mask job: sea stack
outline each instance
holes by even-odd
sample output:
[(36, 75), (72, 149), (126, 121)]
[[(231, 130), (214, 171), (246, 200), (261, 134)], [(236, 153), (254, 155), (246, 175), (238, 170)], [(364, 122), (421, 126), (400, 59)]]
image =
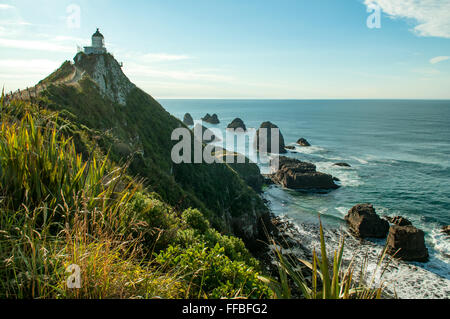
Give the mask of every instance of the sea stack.
[(238, 118), (235, 118), (227, 127), (227, 129), (235, 129), (233, 130), (242, 129), (244, 132), (248, 130), (247, 129), (245, 124), (242, 119)]
[(213, 114), (212, 116), (208, 113), (202, 120), (207, 123), (217, 125), (215, 124), (220, 124), (220, 119), (219, 121), (218, 116), (217, 114)]
[(352, 232), (357, 236), (363, 238), (385, 238), (389, 230), (389, 224), (386, 220), (382, 219), (377, 215), (373, 205), (369, 204), (358, 204), (351, 209), (345, 217), (345, 219), (349, 225)]
[[(258, 151), (266, 151), (269, 153), (283, 154), (287, 153), (285, 147), (285, 143), (284, 138), (280, 130), (279, 133), (279, 143), (278, 147), (272, 146), (272, 129), (280, 129), (276, 125), (270, 122), (264, 122), (257, 131), (255, 139), (256, 139), (256, 147)], [(260, 134), (261, 129), (266, 129), (266, 134)], [(260, 150), (264, 144), (267, 146), (267, 150)]]
[(185, 125), (190, 126), (194, 125), (194, 121), (191, 115), (189, 114), (191, 113), (186, 113), (184, 116), (183, 122)]
[(410, 226), (413, 224), (409, 220), (401, 216), (397, 216), (393, 217), (385, 216), (387, 217), (383, 217), (387, 220), (392, 224), (400, 226)]
[(305, 147), (309, 147), (312, 145), (304, 138), (300, 138), (297, 142), (298, 145)]
[(428, 251), (425, 245), (425, 235), (423, 231), (411, 225), (407, 226), (403, 226), (393, 225), (390, 229), (387, 241), (387, 253), (394, 256), (399, 259), (409, 261), (426, 262), (429, 256)]
[(315, 164), (300, 161), (296, 159), (281, 156), (279, 160), (279, 168), (275, 174), (269, 175), (273, 182), (281, 185), (286, 188), (297, 190), (299, 189), (308, 190), (330, 190), (339, 188), (339, 186), (335, 184), (332, 176), (328, 174), (317, 172)]

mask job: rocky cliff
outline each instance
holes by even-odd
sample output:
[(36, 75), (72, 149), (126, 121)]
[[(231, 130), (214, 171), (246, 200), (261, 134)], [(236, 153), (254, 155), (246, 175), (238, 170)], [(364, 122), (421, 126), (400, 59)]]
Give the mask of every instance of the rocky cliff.
[[(156, 192), (168, 203), (182, 209), (193, 207), (200, 209), (216, 229), (224, 233), (233, 234), (242, 237), (250, 248), (259, 248), (258, 239), (266, 240), (264, 229), (270, 221), (269, 211), (257, 193), (241, 178), (237, 172), (226, 164), (186, 164), (174, 165), (171, 159), (171, 150), (175, 142), (170, 139), (174, 128), (185, 127), (183, 123), (171, 115), (155, 100), (149, 95), (135, 86), (122, 71), (119, 63), (110, 54), (90, 55), (79, 53), (75, 58), (74, 66), (79, 74), (75, 84), (50, 83), (46, 90), (41, 94), (41, 104), (58, 111), (85, 126), (101, 148), (105, 154), (109, 153), (110, 158), (117, 163), (130, 162), (129, 174), (145, 178), (149, 189)], [(85, 156), (89, 156), (89, 150), (84, 150)], [(87, 133), (80, 131), (80, 136)]]
[(75, 67), (79, 68), (88, 73), (91, 78), (98, 86), (103, 95), (115, 102), (121, 105), (126, 105), (126, 100), (129, 93), (136, 87), (123, 72), (121, 66), (114, 58), (111, 54), (87, 55), (81, 52), (74, 57)]

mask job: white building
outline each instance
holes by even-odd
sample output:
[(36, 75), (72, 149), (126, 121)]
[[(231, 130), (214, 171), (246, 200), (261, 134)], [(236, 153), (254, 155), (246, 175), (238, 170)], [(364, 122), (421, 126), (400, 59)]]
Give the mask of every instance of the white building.
[(102, 54), (107, 52), (104, 41), (104, 36), (100, 33), (98, 27), (97, 30), (93, 35), (92, 38), (92, 46), (88, 47), (84, 47), (84, 53), (87, 54)]

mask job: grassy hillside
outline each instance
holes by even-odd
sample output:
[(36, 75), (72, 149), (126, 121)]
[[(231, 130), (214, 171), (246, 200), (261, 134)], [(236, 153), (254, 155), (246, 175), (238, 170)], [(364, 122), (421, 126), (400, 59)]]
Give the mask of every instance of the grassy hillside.
[[(183, 125), (150, 96), (129, 83), (124, 85), (129, 88), (125, 105), (108, 98), (118, 95), (103, 92), (109, 87), (116, 88), (127, 81), (112, 56), (103, 55), (110, 67), (105, 70), (103, 88), (92, 79), (102, 76), (92, 58), (88, 61), (78, 60), (77, 68), (86, 74), (78, 83), (62, 84), (62, 80), (75, 70), (69, 61), (44, 80), (48, 87), (30, 102), (13, 101), (6, 106), (1, 100), (0, 170), (0, 298), (109, 298), (154, 297), (177, 298), (268, 297), (272, 292), (258, 277), (259, 262), (251, 256), (243, 241), (234, 235), (241, 236), (252, 250), (258, 248), (257, 239), (262, 237), (261, 220), (268, 219), (268, 211), (257, 194), (239, 177), (238, 173), (225, 164), (216, 165), (190, 164), (174, 165), (171, 160), (171, 131)], [(67, 266), (77, 264), (82, 271), (82, 289), (67, 289)], [(113, 83), (118, 76), (121, 82)]]
[[(138, 180), (127, 175), (128, 166), (116, 166), (96, 143), (97, 132), (43, 107), (41, 99), (38, 104), (15, 101), (7, 106), (0, 102), (2, 123), (0, 135), (0, 276), (0, 298), (214, 298), (243, 296), (253, 298), (268, 297), (272, 293), (258, 278), (258, 262), (252, 258), (240, 239), (222, 235), (210, 226), (209, 222), (199, 210), (170, 205), (158, 194), (149, 190)], [(67, 267), (74, 264), (81, 268), (81, 289), (68, 289), (66, 282), (69, 275)], [(89, 156), (81, 156), (77, 148), (83, 149)]]
[[(188, 164), (174, 165), (171, 160), (171, 131), (184, 125), (168, 113), (150, 96), (132, 85), (125, 85), (129, 88), (125, 105), (114, 101), (115, 96), (122, 102), (122, 95), (104, 91), (118, 86), (109, 70), (103, 70), (106, 80), (100, 87), (93, 79), (103, 75), (92, 60), (93, 66), (78, 83), (52, 84), (67, 73), (67, 62), (46, 80), (49, 86), (32, 101), (14, 101), (5, 104), (2, 96), (0, 100), (1, 127), (0, 132), (0, 298), (271, 298), (292, 297), (289, 285), (293, 280), (297, 285), (293, 290), (308, 284), (297, 272), (298, 267), (287, 264), (281, 255), (279, 269), (281, 284), (260, 275), (261, 267), (251, 253), (265, 246), (258, 239), (265, 239), (264, 224), (269, 227), (269, 212), (255, 191), (260, 191), (262, 183), (257, 165), (253, 163), (239, 165), (213, 164)], [(68, 288), (67, 281), (75, 268), (80, 270), (80, 288)], [(303, 297), (322, 298), (322, 292), (318, 292), (314, 284), (312, 292), (305, 288)], [(328, 263), (326, 256), (316, 261), (325, 275)], [(127, 81), (119, 68), (112, 72), (120, 75), (120, 82)], [(333, 283), (344, 273), (337, 271)], [(344, 284), (352, 284), (351, 276)], [(119, 66), (115, 60), (108, 65)], [(333, 267), (339, 270), (339, 260)], [(113, 57), (104, 55), (105, 60)]]
[(40, 80), (39, 84), (48, 84), (57, 82), (63, 80), (67, 78), (72, 74), (74, 73), (75, 69), (73, 65), (72, 65), (70, 61), (65, 61), (57, 70), (41, 81)]
[[(59, 111), (61, 117), (73, 121), (86, 128), (83, 134), (89, 133), (104, 154), (109, 153), (110, 159), (116, 163), (130, 162), (129, 175), (143, 177), (147, 188), (157, 193), (167, 202), (182, 209), (193, 207), (200, 209), (217, 230), (230, 234), (235, 234), (243, 238), (251, 249), (256, 248), (257, 239), (266, 239), (262, 230), (261, 219), (268, 223), (268, 210), (254, 190), (245, 183), (234, 170), (225, 164), (188, 164), (174, 165), (171, 160), (171, 149), (174, 144), (171, 140), (172, 130), (185, 125), (164, 110), (162, 106), (150, 96), (138, 88), (134, 88), (128, 93), (126, 106), (114, 102), (104, 96), (97, 85), (90, 76), (86, 76), (75, 86), (57, 85), (48, 87), (37, 103), (55, 111)], [(92, 73), (94, 61), (84, 63), (80, 60), (78, 67), (89, 65), (87, 74)], [(90, 155), (84, 145), (77, 143), (76, 147), (85, 157)], [(105, 59), (114, 59), (109, 55), (105, 55)], [(105, 77), (112, 77), (109, 73)]]

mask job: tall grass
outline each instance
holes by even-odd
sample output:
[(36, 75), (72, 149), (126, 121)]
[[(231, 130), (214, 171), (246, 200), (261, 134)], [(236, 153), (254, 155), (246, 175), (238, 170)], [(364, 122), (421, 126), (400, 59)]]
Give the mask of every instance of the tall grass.
[[(273, 241), (274, 250), (277, 258), (280, 281), (276, 281), (272, 279), (263, 278), (263, 280), (269, 284), (273, 290), (276, 298), (289, 299), (293, 297), (292, 290), (297, 289), (301, 294), (303, 298), (310, 299), (379, 299), (383, 297), (384, 282), (382, 280), (383, 275), (390, 262), (385, 263), (386, 253), (385, 249), (380, 256), (376, 268), (372, 273), (368, 271), (368, 256), (365, 257), (360, 269), (357, 269), (353, 258), (346, 269), (343, 265), (343, 256), (345, 245), (344, 238), (340, 243), (339, 247), (335, 252), (332, 260), (329, 259), (327, 252), (322, 223), (320, 220), (320, 257), (314, 248), (311, 262), (299, 259), (295, 260), (293, 257), (284, 255), (280, 247)], [(311, 279), (307, 280), (302, 271), (302, 266), (308, 268), (311, 273)], [(360, 275), (356, 275), (358, 270)]]
[[(65, 121), (60, 120), (57, 114), (33, 104), (14, 101), (5, 106), (1, 103), (0, 151), (0, 298), (80, 298), (84, 299), (123, 298), (215, 298), (241, 296), (262, 296), (269, 289), (258, 280), (258, 272), (246, 263), (251, 261), (242, 243), (215, 232), (205, 220), (202, 227), (186, 216), (194, 215), (176, 211), (158, 197), (148, 193), (140, 181), (126, 175), (127, 165), (116, 167), (106, 156), (98, 161), (96, 149), (83, 157), (78, 154), (73, 140), (65, 135)], [(66, 282), (70, 274), (65, 271), (72, 265), (77, 265), (81, 271), (81, 286), (76, 289), (69, 288)], [(194, 262), (189, 262), (191, 255), (179, 253), (175, 262), (165, 262), (161, 256), (169, 257), (173, 245), (182, 251), (195, 252)], [(184, 234), (190, 241), (182, 240)], [(200, 211), (196, 216), (204, 216)]]
[[(17, 207), (23, 204), (33, 206), (38, 206), (45, 201), (51, 210), (62, 203), (63, 198), (69, 201), (68, 206), (73, 205), (74, 194), (78, 194), (83, 190), (92, 201), (108, 189), (103, 182), (107, 167), (107, 158), (100, 164), (94, 158), (88, 162), (83, 161), (81, 155), (77, 154), (73, 141), (61, 135), (57, 129), (54, 121), (48, 121), (45, 128), (38, 126), (30, 113), (26, 112), (20, 122), (13, 123), (2, 121), (0, 132), (0, 192), (11, 200), (12, 207)], [(3, 119), (7, 118), (7, 114), (2, 114)]]
[[(56, 116), (44, 118), (34, 117), (23, 103), (14, 101), (6, 108), (0, 100), (2, 122), (0, 133), (0, 297), (7, 298), (149, 298), (157, 296), (174, 298), (182, 296), (182, 279), (176, 272), (164, 271), (155, 267), (142, 246), (142, 238), (131, 234), (132, 230), (138, 228), (140, 221), (129, 210), (129, 202), (141, 185), (135, 180), (129, 179), (125, 174), (126, 167), (113, 167), (106, 157), (101, 163), (94, 156), (85, 162), (77, 153), (73, 141), (61, 135)], [(66, 282), (69, 275), (65, 269), (74, 263), (82, 269), (81, 276), (81, 289), (69, 289)]]
[[(382, 287), (374, 289), (372, 284), (366, 286), (362, 277), (356, 282), (353, 262), (345, 272), (342, 265), (344, 242), (336, 253), (330, 270), (321, 224), (321, 257), (314, 251), (313, 262), (299, 261), (311, 269), (312, 281), (311, 286), (298, 268), (298, 261), (285, 257), (278, 248), (280, 282), (264, 279), (265, 285), (261, 283), (250, 256), (241, 242), (214, 232), (201, 212), (186, 211), (182, 214), (167, 211), (172, 209), (158, 199), (147, 196), (141, 183), (126, 174), (127, 166), (117, 167), (106, 156), (100, 160), (94, 152), (84, 158), (77, 152), (73, 139), (64, 135), (65, 129), (57, 114), (24, 102), (12, 101), (5, 106), (3, 95), (0, 101), (1, 126), (0, 131), (0, 298), (180, 298), (258, 297), (272, 295), (267, 286), (271, 286), (276, 298), (292, 298), (291, 282), (297, 287), (305, 298), (379, 298), (382, 294)], [(70, 265), (78, 265), (81, 270), (81, 287), (77, 289), (68, 288), (66, 281), (69, 275), (66, 271)], [(158, 239), (161, 246), (156, 257), (151, 255)]]
[[(114, 298), (151, 298), (156, 296), (174, 298), (182, 296), (183, 279), (177, 273), (159, 270), (147, 257), (139, 239), (116, 232), (118, 222), (114, 222), (109, 225), (105, 223), (105, 216), (101, 210), (87, 212), (80, 208), (70, 212), (74, 219), (56, 235), (52, 235), (47, 228), (40, 228), (36, 223), (45, 209), (41, 208), (29, 211), (25, 208), (17, 214), (19, 218), (9, 225), (2, 211), (1, 226), (6, 228), (0, 235), (0, 258), (4, 262), (0, 264), (0, 298), (91, 298), (95, 299)], [(70, 289), (66, 283), (69, 274), (65, 271), (69, 265), (78, 265), (81, 270), (81, 289)], [(20, 228), (16, 226), (23, 222)]]

